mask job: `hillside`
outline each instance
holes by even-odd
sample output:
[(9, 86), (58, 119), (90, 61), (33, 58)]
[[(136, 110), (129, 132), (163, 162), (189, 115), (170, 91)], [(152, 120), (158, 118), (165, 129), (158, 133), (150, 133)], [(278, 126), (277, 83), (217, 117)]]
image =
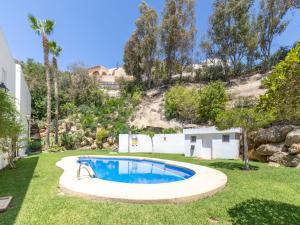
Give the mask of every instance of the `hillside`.
[[(183, 128), (197, 126), (192, 124), (184, 124), (179, 122), (175, 120), (170, 121), (166, 119), (164, 109), (164, 96), (168, 88), (164, 87), (161, 88), (153, 89), (146, 92), (141, 103), (136, 111), (129, 120), (129, 124), (138, 128), (144, 128), (148, 127), (163, 128), (163, 129), (170, 128)], [(231, 101), (229, 103), (231, 106), (237, 98), (242, 97), (252, 97), (257, 98), (266, 92), (262, 85), (262, 79), (266, 76), (263, 74), (256, 74), (251, 76), (235, 79), (233, 79), (226, 83), (226, 89)], [(204, 85), (198, 84), (185, 84), (188, 86), (195, 86), (199, 88)]]

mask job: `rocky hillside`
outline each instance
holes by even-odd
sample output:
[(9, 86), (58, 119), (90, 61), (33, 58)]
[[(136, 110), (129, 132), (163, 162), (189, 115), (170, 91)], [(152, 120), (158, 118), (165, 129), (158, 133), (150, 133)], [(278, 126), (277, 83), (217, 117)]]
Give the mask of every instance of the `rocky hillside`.
[[(168, 88), (163, 87), (161, 88), (154, 89), (146, 92), (144, 97), (137, 110), (134, 114), (129, 121), (130, 125), (140, 128), (152, 127), (163, 128), (183, 128), (196, 126), (191, 124), (183, 124), (175, 120), (168, 121), (165, 117), (164, 108), (164, 95)], [(232, 105), (237, 98), (241, 97), (252, 97), (257, 98), (261, 95), (265, 93), (265, 89), (262, 86), (262, 79), (267, 75), (260, 74), (256, 74), (251, 76), (237, 79), (233, 79), (229, 81), (226, 85), (227, 92), (230, 97), (230, 105)], [(195, 86), (199, 88), (204, 85), (198, 84), (186, 84), (189, 86)]]

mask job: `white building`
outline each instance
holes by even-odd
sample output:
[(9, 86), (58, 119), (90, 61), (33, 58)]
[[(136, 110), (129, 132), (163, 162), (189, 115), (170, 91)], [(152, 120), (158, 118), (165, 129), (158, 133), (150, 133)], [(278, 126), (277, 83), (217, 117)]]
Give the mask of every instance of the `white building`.
[(190, 157), (199, 157), (205, 159), (237, 159), (239, 156), (240, 141), (240, 137), (241, 129), (239, 128), (234, 128), (227, 130), (220, 131), (215, 128), (217, 127), (204, 127), (206, 128), (190, 129), (186, 129), (183, 131), (184, 135), (185, 147), (185, 156)]
[(241, 130), (237, 128), (221, 131), (218, 130), (214, 127), (203, 127), (205, 128), (191, 129), (186, 129), (180, 134), (157, 134), (151, 139), (149, 136), (141, 134), (119, 134), (119, 152), (128, 153), (136, 153), (140, 152), (149, 153), (164, 153), (183, 154), (187, 157), (196, 157), (204, 159), (236, 159), (239, 157), (240, 137)]
[[(3, 34), (0, 29), (0, 84), (4, 84), (7, 89), (8, 93), (15, 99), (16, 103), (16, 108), (20, 114), (21, 120), (23, 125), (24, 131), (23, 135), (20, 137), (24, 140), (19, 144), (21, 148), (19, 152), (19, 156), (24, 156), (26, 148), (27, 141), (26, 140), (29, 135), (28, 127), (31, 113), (31, 98), (30, 93), (24, 78), (20, 64), (16, 64), (6, 42)], [(0, 169), (6, 166), (7, 163), (5, 154), (0, 151)]]

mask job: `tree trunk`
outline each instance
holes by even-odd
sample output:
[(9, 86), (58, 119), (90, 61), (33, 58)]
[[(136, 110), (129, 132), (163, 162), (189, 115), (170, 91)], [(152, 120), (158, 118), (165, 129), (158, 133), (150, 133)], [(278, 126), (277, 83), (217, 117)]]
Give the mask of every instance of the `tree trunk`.
[(59, 110), (59, 95), (58, 72), (57, 61), (55, 57), (54, 56), (52, 60), (53, 68), (54, 87), (55, 97), (55, 119), (54, 123), (55, 127), (55, 145), (58, 145), (58, 128)]
[(50, 135), (51, 117), (51, 81), (49, 71), (49, 62), (48, 58), (49, 50), (47, 37), (43, 34), (42, 38), (44, 54), (44, 62), (46, 78), (47, 86), (47, 113), (46, 132), (46, 136), (45, 145), (45, 149), (48, 149), (50, 145)]
[(152, 148), (154, 148), (153, 143), (153, 137), (151, 137), (151, 141), (152, 149), (152, 155), (154, 153), (154, 149)]
[(244, 166), (244, 170), (250, 170), (249, 164), (248, 151), (248, 145), (247, 134), (247, 130), (244, 129), (243, 131), (244, 145), (244, 160), (245, 164)]

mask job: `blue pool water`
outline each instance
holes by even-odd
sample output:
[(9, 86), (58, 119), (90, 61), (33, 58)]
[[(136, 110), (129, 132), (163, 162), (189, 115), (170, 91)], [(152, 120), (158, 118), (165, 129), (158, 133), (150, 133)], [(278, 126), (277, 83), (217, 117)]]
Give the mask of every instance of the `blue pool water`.
[(121, 182), (125, 183), (146, 184), (152, 184), (165, 183), (179, 181), (184, 180), (189, 178), (195, 174), (195, 172), (189, 169), (168, 164), (152, 160), (145, 160), (122, 158), (108, 158), (86, 157), (80, 157), (78, 162), (88, 165), (93, 169), (95, 174), (97, 178), (110, 181)]

